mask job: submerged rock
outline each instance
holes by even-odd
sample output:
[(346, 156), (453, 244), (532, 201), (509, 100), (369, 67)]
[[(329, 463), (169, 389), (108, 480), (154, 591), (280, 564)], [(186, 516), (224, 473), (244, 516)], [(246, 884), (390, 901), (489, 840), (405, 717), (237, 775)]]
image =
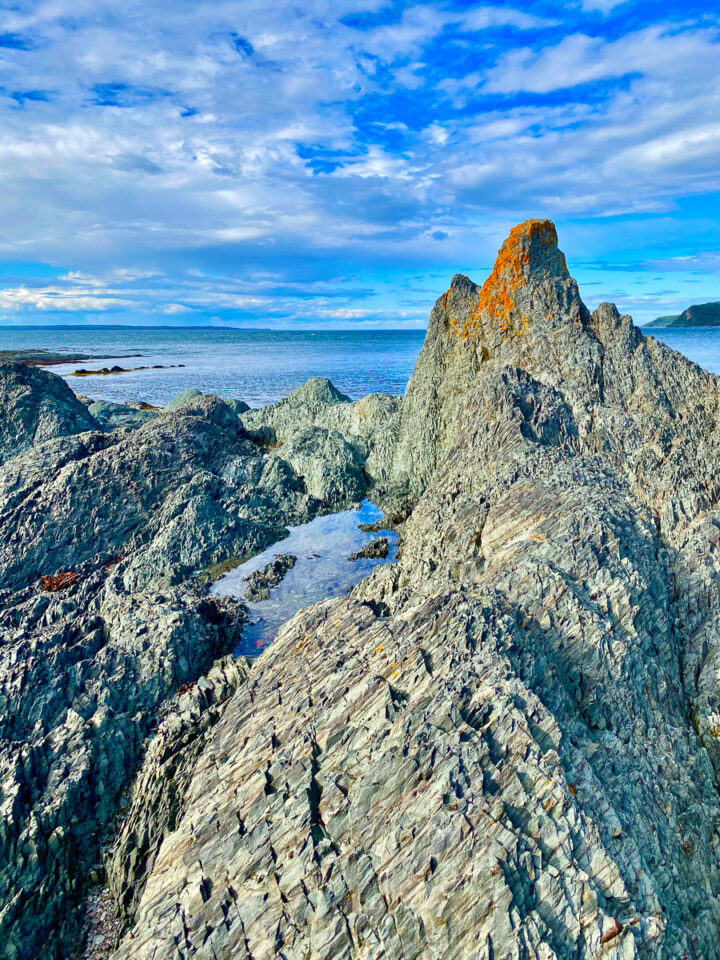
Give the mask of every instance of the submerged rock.
[(287, 572), (294, 567), (297, 560), (297, 556), (290, 554), (285, 554), (277, 557), (261, 569), (254, 572), (247, 578), (248, 585), (245, 591), (246, 599), (255, 602), (270, 598), (270, 587), (277, 586), (284, 578)]
[(720, 902), (717, 667), (720, 656), (720, 492), (712, 466), (720, 455), (719, 380), (640, 332), (608, 304), (591, 315), (581, 302), (548, 221), (532, 221), (513, 230), (483, 288), (457, 277), (433, 310), (425, 346), (406, 396), (392, 476), (397, 503), (417, 502), (404, 527), (401, 561), (378, 569), (347, 596), (302, 611), (285, 627), (225, 705), (186, 785), (182, 821), (164, 837), (115, 960), (254, 957), (566, 958), (719, 957)]

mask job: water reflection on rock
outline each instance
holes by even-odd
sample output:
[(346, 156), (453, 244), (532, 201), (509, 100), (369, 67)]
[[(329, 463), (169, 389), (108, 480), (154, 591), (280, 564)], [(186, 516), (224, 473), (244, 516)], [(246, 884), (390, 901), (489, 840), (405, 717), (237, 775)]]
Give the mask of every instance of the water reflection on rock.
[(244, 628), (242, 641), (235, 651), (237, 655), (255, 656), (274, 639), (280, 627), (299, 610), (319, 601), (343, 594), (371, 572), (374, 566), (395, 560), (398, 535), (392, 530), (381, 530), (390, 543), (387, 557), (362, 557), (348, 563), (349, 556), (360, 551), (376, 538), (376, 534), (360, 529), (358, 524), (375, 525), (382, 517), (382, 510), (366, 499), (359, 508), (316, 518), (307, 524), (291, 528), (289, 536), (226, 574), (211, 588), (214, 595), (244, 597), (248, 578), (281, 554), (294, 554), (298, 560), (277, 586), (271, 588), (269, 599), (246, 603), (250, 612), (248, 625)]

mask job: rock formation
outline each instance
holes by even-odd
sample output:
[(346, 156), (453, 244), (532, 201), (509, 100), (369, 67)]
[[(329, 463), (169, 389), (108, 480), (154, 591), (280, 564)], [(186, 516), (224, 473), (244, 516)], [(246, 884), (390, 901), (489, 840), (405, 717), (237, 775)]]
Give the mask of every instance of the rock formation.
[[(17, 960), (71, 957), (78, 942), (84, 886), (149, 737), (155, 734), (160, 703), (194, 681), (237, 645), (244, 616), (241, 604), (207, 597), (207, 578), (196, 575), (205, 568), (262, 550), (287, 534), (286, 527), (346, 505), (344, 485), (328, 486), (326, 500), (312, 495), (288, 461), (251, 441), (239, 418), (247, 406), (193, 393), (169, 412), (133, 421), (131, 408), (103, 404), (97, 420), (59, 377), (21, 364), (0, 366), (3, 405), (0, 423), (0, 753), (2, 827), (0, 831), (0, 957)], [(137, 882), (152, 865), (153, 842), (175, 823), (167, 802), (162, 827), (142, 834), (143, 866), (136, 855), (130, 864)], [(161, 763), (167, 754), (148, 748), (148, 762)], [(152, 809), (169, 773), (151, 790)], [(189, 737), (197, 747), (200, 728)], [(184, 781), (179, 778), (174, 789), (181, 794)]]
[(250, 411), (242, 415), (243, 424), (251, 437), (285, 457), (308, 482), (308, 487), (322, 497), (331, 485), (341, 482), (342, 493), (348, 501), (362, 497), (367, 490), (388, 491), (400, 415), (400, 398), (384, 394), (373, 394), (353, 403), (327, 380), (314, 377), (284, 400), (270, 406)]
[(257, 602), (270, 597), (270, 587), (278, 585), (284, 578), (288, 570), (292, 569), (297, 561), (297, 556), (290, 554), (284, 554), (278, 556), (264, 567), (256, 571), (248, 577), (248, 585), (245, 591), (246, 599)]
[[(160, 797), (142, 813), (145, 832), (163, 836), (142, 890), (121, 856), (113, 862), (112, 888), (133, 904), (114, 960), (339, 957), (387, 958), (715, 958), (720, 956), (720, 708), (718, 701), (720, 558), (718, 379), (641, 333), (609, 304), (590, 314), (581, 302), (549, 221), (531, 221), (513, 230), (483, 288), (459, 276), (433, 309), (427, 339), (404, 401), (396, 453), (389, 470), (395, 496), (410, 496), (416, 505), (405, 524), (399, 563), (381, 567), (346, 596), (297, 614), (223, 705), (200, 750), (184, 765), (180, 814), (169, 830)], [(153, 780), (153, 758), (139, 776)]]
[(389, 541), (387, 537), (382, 537), (373, 540), (359, 550), (349, 556), (348, 561), (353, 562), (359, 559), (382, 559), (388, 556), (389, 550)]
[(29, 448), (50, 440), (86, 431), (99, 429), (99, 425), (62, 379), (44, 370), (17, 362), (0, 365), (0, 408), (2, 412), (0, 419), (0, 464)]

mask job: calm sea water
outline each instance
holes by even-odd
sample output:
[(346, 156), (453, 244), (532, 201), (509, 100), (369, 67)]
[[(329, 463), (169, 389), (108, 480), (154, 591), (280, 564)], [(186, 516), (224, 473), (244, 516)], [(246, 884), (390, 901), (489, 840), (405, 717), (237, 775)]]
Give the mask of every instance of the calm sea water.
[[(89, 327), (85, 328), (0, 329), (0, 349), (47, 348), (53, 350), (109, 355), (109, 360), (48, 368), (64, 376), (77, 392), (94, 398), (119, 401), (140, 400), (162, 406), (187, 387), (245, 401), (257, 407), (281, 398), (313, 376), (329, 377), (337, 387), (355, 399), (378, 390), (400, 395), (404, 390), (423, 342), (424, 331), (399, 332), (391, 331), (296, 332), (290, 331)], [(712, 372), (720, 374), (720, 329), (691, 329), (670, 328), (654, 330), (653, 335)], [(186, 364), (181, 368), (138, 371), (126, 374), (77, 378), (68, 375), (77, 367), (112, 366), (115, 362), (124, 367), (159, 364)], [(141, 354), (140, 358), (120, 359), (122, 354)]]
[[(35, 349), (109, 355), (109, 360), (63, 365), (47, 368), (65, 377), (76, 392), (93, 398), (119, 401), (141, 400), (161, 406), (187, 388), (243, 400), (256, 407), (280, 399), (313, 376), (328, 377), (341, 390), (355, 399), (372, 392), (403, 393), (424, 339), (424, 331), (308, 332), (249, 330), (121, 328), (94, 328), (0, 329), (0, 349)], [(132, 373), (78, 378), (68, 375), (76, 368), (95, 369), (116, 364), (125, 367), (159, 364), (186, 364), (183, 368), (137, 371)], [(121, 359), (121, 355), (139, 353), (142, 357)]]

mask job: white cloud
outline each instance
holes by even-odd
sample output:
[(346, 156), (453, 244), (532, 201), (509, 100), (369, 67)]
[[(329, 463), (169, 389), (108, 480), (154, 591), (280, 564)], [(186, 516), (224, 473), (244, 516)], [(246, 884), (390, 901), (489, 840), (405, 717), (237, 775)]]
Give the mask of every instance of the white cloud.
[[(0, 300), (2, 311), (140, 311), (183, 318), (182, 312), (252, 311), (303, 318), (377, 308), (366, 288), (385, 264), (411, 264), (415, 273), (442, 264), (486, 263), (509, 222), (535, 213), (580, 218), (671, 210), (679, 199), (717, 190), (720, 144), (720, 37), (711, 20), (646, 26), (608, 39), (600, 16), (586, 32), (571, 31), (558, 20), (576, 23), (581, 2), (556, 7), (556, 21), (534, 16), (531, 5), (401, 3), (395, 16), (383, 0), (309, 0), (301, 4), (269, 4), (264, 0), (223, 0), (216, 4), (128, 0), (121, 19), (110, 0), (29, 0), (0, 11), (0, 32), (28, 32), (33, 42), (26, 51), (0, 51), (0, 258), (57, 264), (58, 280), (22, 284), (9, 273)], [(29, 101), (21, 108), (10, 91), (48, 91), (48, 101)], [(583, 9), (604, 14), (619, 5), (611, 0), (584, 0)], [(349, 16), (379, 12), (378, 27), (356, 28)], [(252, 56), (237, 49), (232, 32), (254, 48)]]
[(104, 311), (108, 309), (132, 305), (132, 301), (116, 298), (92, 296), (67, 290), (54, 289), (50, 287), (39, 289), (35, 289), (22, 286), (15, 288), (7, 288), (0, 290), (0, 308), (16, 310), (29, 307), (45, 311)]
[(176, 315), (191, 312), (191, 308), (185, 305), (176, 303), (171, 303), (163, 308), (162, 312), (169, 315)]
[(483, 89), (488, 93), (512, 93), (523, 92), (544, 93), (602, 80), (611, 80), (636, 74), (662, 77), (671, 79), (689, 75), (696, 80), (703, 75), (711, 76), (717, 73), (718, 55), (718, 31), (713, 28), (679, 31), (672, 26), (654, 25), (611, 41), (582, 34), (566, 35), (558, 44), (536, 51), (530, 48), (519, 48), (506, 53), (496, 65), (485, 74)]
[(603, 14), (607, 14), (619, 6), (629, 1), (627, 0), (582, 0), (582, 9), (588, 12), (592, 12), (597, 11)]

